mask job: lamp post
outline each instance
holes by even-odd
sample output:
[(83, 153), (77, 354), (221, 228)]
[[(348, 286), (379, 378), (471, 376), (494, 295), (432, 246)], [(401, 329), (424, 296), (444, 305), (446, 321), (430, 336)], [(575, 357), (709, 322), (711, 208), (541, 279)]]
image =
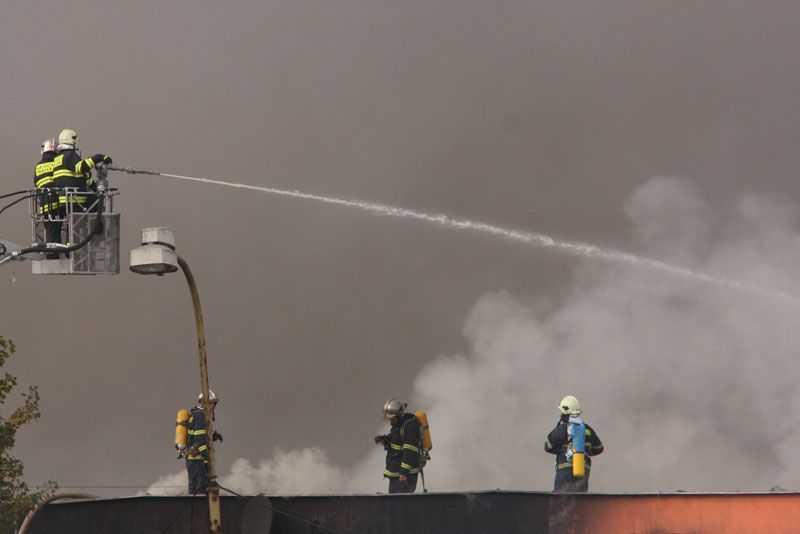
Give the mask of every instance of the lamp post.
[(189, 287), (196, 323), (201, 389), (203, 397), (203, 409), (205, 418), (208, 453), (208, 476), (209, 480), (207, 492), (209, 508), (210, 532), (217, 533), (221, 531), (219, 488), (217, 484), (213, 436), (212, 417), (210, 406), (205, 334), (200, 301), (195, 280), (187, 262), (175, 252), (174, 235), (170, 229), (161, 227), (142, 229), (142, 245), (130, 252), (130, 270), (139, 274), (154, 274), (160, 276), (177, 271), (179, 266), (182, 270)]

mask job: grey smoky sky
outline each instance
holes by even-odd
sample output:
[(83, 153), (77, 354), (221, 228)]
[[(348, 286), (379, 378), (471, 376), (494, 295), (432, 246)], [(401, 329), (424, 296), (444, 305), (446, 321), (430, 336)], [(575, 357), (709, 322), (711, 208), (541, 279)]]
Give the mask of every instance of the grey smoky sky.
[[(753, 262), (698, 261), (715, 236), (737, 234), (725, 221), (743, 196), (764, 195), (797, 204), (800, 126), (799, 5), (795, 2), (694, 1), (538, 2), (183, 1), (3, 3), (0, 19), (1, 193), (29, 187), (40, 141), (66, 127), (79, 131), (83, 153), (106, 152), (119, 164), (379, 202), (473, 219), (646, 254), (692, 267), (719, 267), (723, 276), (750, 276)], [(321, 448), (335, 465), (358, 466), (378, 425), (380, 403), (391, 393), (439, 402), (427, 377), (423, 393), (413, 391), (415, 378), (440, 354), (470, 354), (477, 339), (494, 338), (482, 321), (492, 311), (517, 317), (517, 301), (587, 319), (574, 299), (587, 290), (593, 306), (602, 301), (585, 284), (620, 288), (591, 271), (600, 264), (474, 235), (297, 200), (144, 176), (111, 175), (121, 192), (123, 267), (144, 226), (170, 226), (198, 281), (206, 320), (212, 389), (221, 397), (217, 425), (226, 437), (217, 455), (223, 473), (239, 458), (267, 459), (275, 449)], [(10, 366), (23, 383), (41, 386), (43, 418), (20, 434), (15, 453), (25, 461), (27, 479), (34, 484), (51, 478), (66, 486), (143, 486), (181, 469), (172, 452), (173, 414), (192, 403), (199, 389), (193, 319), (185, 283), (180, 277), (146, 278), (125, 271), (116, 277), (31, 277), (28, 264), (0, 267), (0, 333), (15, 340), (20, 350)], [(526, 387), (586, 392), (593, 424), (623, 465), (628, 436), (603, 434), (603, 427), (642, 431), (610, 423), (637, 400), (614, 391), (655, 371), (643, 364), (588, 365), (592, 372), (544, 357)], [(521, 413), (543, 412), (545, 424), (517, 433), (524, 420), (509, 416), (508, 440), (526, 439), (508, 454), (543, 469), (552, 469), (541, 448), (557, 398), (527, 396), (519, 386), (513, 402), (537, 401)], [(645, 407), (669, 421), (669, 436), (684, 451), (682, 419), (669, 410), (691, 413), (690, 391), (661, 388)], [(749, 469), (740, 476), (685, 472), (667, 483), (699, 489), (768, 489)], [(30, 239), (30, 220), (20, 206), (1, 215), (0, 237), (20, 243)], [(686, 202), (652, 184), (642, 193), (638, 186), (661, 174), (682, 176), (691, 191)], [(742, 409), (742, 421), (725, 416), (724, 425), (769, 432), (768, 411)], [(776, 378), (752, 365), (753, 396), (768, 398)], [(491, 395), (448, 386), (467, 412), (477, 401), (491, 406)], [(480, 420), (469, 418), (439, 424), (452, 437), (480, 426)], [(607, 471), (602, 490), (643, 489)], [(669, 341), (668, 332), (641, 328), (636, 343)], [(697, 241), (688, 244), (665, 230), (676, 218)], [(581, 361), (593, 348), (576, 343), (568, 353)], [(658, 423), (648, 422), (646, 442), (657, 443)], [(781, 235), (793, 240), (796, 225), (781, 220)], [(681, 346), (691, 355), (714, 344), (705, 337), (699, 346)], [(770, 351), (771, 366), (796, 353)], [(527, 489), (548, 489), (549, 471)], [(759, 440), (745, 434), (742, 446), (752, 452)], [(118, 488), (95, 492), (123, 496), (137, 490)], [(788, 279), (753, 276), (762, 286)], [(648, 475), (647, 488), (659, 488), (657, 473)], [(597, 377), (607, 388), (580, 385)], [(706, 234), (695, 235), (694, 215)], [(626, 300), (640, 295), (626, 286)], [(532, 343), (539, 337), (511, 336)]]

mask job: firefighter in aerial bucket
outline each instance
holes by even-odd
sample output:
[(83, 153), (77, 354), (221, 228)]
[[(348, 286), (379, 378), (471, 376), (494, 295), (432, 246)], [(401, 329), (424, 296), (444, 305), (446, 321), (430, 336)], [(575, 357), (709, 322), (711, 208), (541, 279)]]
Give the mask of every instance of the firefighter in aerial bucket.
[(383, 476), (389, 479), (389, 493), (413, 493), (416, 489), (418, 477), (430, 457), (428, 452), (432, 446), (427, 421), (427, 413), (420, 411), (416, 413), (406, 411), (408, 406), (395, 397), (385, 400), (383, 408), (384, 419), (390, 421), (391, 425), (389, 434), (375, 436), (374, 442), (382, 445), (386, 451), (386, 461)]
[[(208, 450), (207, 427), (203, 407), (203, 397), (202, 392), (198, 397), (197, 403), (187, 414), (185, 410), (179, 410), (176, 425), (176, 441), (175, 446), (178, 451), (178, 458), (185, 457), (188, 480), (188, 493), (192, 495), (206, 492), (208, 484), (208, 474), (207, 467), (209, 454)], [(212, 420), (214, 420), (214, 414), (218, 399), (214, 392), (209, 390), (209, 406)], [(219, 432), (213, 431), (213, 441), (223, 442), (223, 437)]]
[(581, 416), (582, 412), (580, 404), (577, 398), (571, 395), (566, 395), (558, 405), (561, 415), (556, 427), (550, 432), (544, 447), (546, 452), (556, 455), (556, 468), (554, 488), (554, 492), (587, 492), (590, 470), (592, 462), (591, 457), (603, 453), (603, 445), (593, 428), (584, 422)]
[[(92, 208), (96, 198), (97, 183), (92, 175), (91, 171), (101, 164), (111, 164), (112, 160), (109, 156), (99, 153), (83, 159), (78, 148), (79, 139), (77, 133), (70, 129), (64, 129), (59, 133), (57, 151), (54, 160), (53, 176), (55, 186), (59, 188), (75, 188), (86, 194), (75, 194), (71, 200), (73, 212), (97, 211)], [(58, 199), (60, 208), (64, 209), (69, 201), (66, 194), (60, 194)]]
[[(54, 139), (47, 139), (41, 145), (41, 158), (34, 168), (34, 183), (38, 208), (37, 215), (41, 217), (45, 230), (44, 239), (46, 243), (61, 243), (61, 233), (63, 224), (59, 210), (58, 195), (55, 188), (54, 177), (54, 160), (56, 156), (56, 147)], [(47, 259), (58, 259), (58, 253), (47, 253)]]

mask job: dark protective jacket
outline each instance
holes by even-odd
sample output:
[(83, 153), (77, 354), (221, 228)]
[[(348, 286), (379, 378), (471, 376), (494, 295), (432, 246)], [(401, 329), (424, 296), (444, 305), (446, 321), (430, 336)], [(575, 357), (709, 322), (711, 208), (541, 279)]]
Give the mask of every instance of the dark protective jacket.
[(401, 474), (406, 475), (419, 473), (420, 456), (422, 444), (422, 431), (420, 422), (413, 413), (406, 413), (393, 423), (389, 435), (389, 444), (387, 448), (386, 467), (383, 474), (387, 478), (398, 478)]
[[(67, 149), (65, 150), (59, 150), (53, 162), (54, 164), (53, 175), (55, 186), (61, 188), (68, 187), (88, 191), (95, 191), (97, 186), (91, 174), (91, 169), (95, 169), (96, 163), (92, 157), (82, 159), (76, 149)], [(90, 204), (93, 199), (88, 196), (78, 195), (73, 197), (75, 201), (80, 204), (86, 204), (88, 199)], [(59, 204), (63, 206), (67, 203), (67, 196), (63, 194), (59, 196)]]
[[(549, 434), (546, 442), (544, 448), (546, 452), (556, 455), (556, 470), (572, 467), (571, 458), (569, 461), (566, 454), (569, 446), (568, 423), (562, 419)], [(586, 453), (585, 464), (587, 471), (591, 466), (591, 457), (602, 453), (604, 449), (603, 445), (593, 428), (586, 424), (585, 427), (585, 447)]]
[(34, 186), (38, 189), (52, 186), (54, 180), (53, 176), (54, 172), (54, 161), (56, 154), (53, 150), (42, 154), (41, 160), (36, 165), (34, 171)]
[[(34, 172), (34, 184), (36, 189), (47, 189), (55, 187), (53, 175), (55, 166), (54, 161), (56, 154), (54, 151), (49, 151), (42, 154), (41, 160), (35, 165)], [(37, 192), (37, 198), (39, 206), (39, 213), (42, 214), (58, 208), (58, 202), (55, 192)]]
[(196, 406), (191, 409), (188, 424), (187, 451), (187, 460), (197, 460), (208, 461), (208, 439), (203, 409)]

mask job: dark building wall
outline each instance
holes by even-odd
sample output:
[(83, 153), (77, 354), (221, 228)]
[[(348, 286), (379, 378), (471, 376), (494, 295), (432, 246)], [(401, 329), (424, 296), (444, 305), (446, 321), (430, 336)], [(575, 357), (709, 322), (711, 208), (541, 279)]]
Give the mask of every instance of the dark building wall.
[[(221, 503), (223, 531), (227, 534), (273, 533), (380, 532), (547, 532), (548, 494), (478, 493), (474, 494), (439, 494), (352, 496), (258, 497), (248, 500), (223, 496)], [(129, 533), (183, 533), (208, 531), (207, 499), (199, 497), (136, 497), (123, 499), (54, 503), (43, 508), (30, 526), (29, 534), (58, 532), (65, 534), (95, 532), (122, 534)]]
[[(800, 494), (766, 494), (558, 495), (550, 493), (496, 491), (473, 493), (439, 493), (404, 495), (263, 497), (238, 498), (225, 496), (221, 500), (223, 532), (227, 534), (284, 533), (449, 533), (514, 533), (581, 534), (679, 532), (710, 533), (795, 532), (800, 520)], [(29, 528), (29, 534), (54, 533), (174, 534), (208, 532), (207, 499), (198, 497), (135, 497), (122, 499), (57, 503), (46, 505)]]

